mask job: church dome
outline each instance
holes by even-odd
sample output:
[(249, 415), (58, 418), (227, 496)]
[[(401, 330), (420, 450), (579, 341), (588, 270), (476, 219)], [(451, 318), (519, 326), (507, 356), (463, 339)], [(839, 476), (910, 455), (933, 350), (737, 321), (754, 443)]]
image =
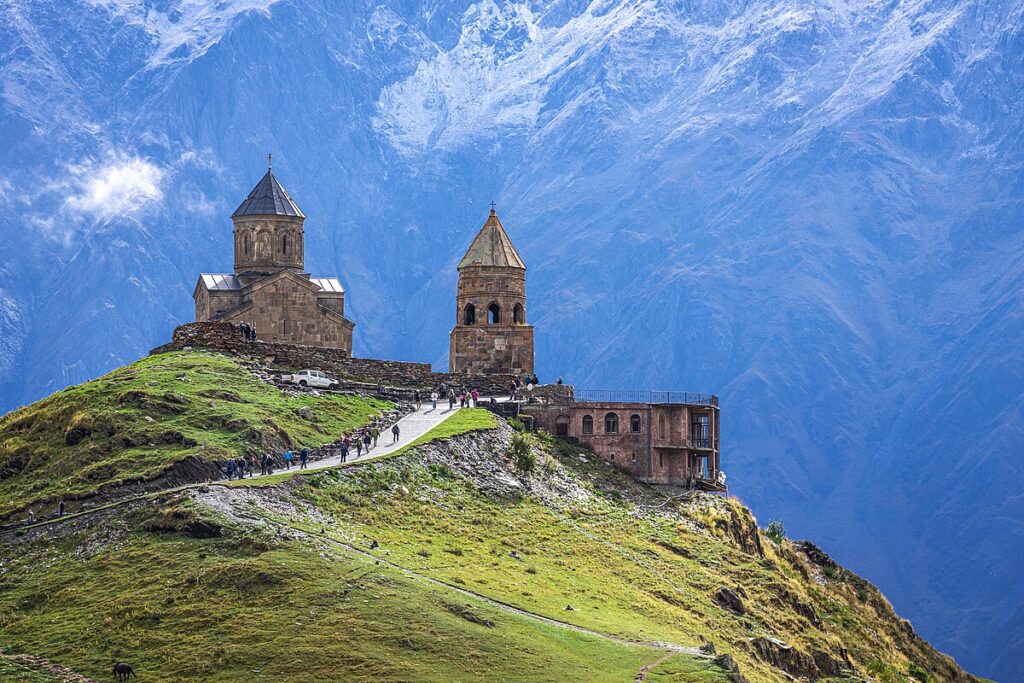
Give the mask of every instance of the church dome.
[(300, 218), (305, 218), (304, 214), (270, 170), (268, 171), (234, 212), (230, 218), (249, 216), (288, 216)]

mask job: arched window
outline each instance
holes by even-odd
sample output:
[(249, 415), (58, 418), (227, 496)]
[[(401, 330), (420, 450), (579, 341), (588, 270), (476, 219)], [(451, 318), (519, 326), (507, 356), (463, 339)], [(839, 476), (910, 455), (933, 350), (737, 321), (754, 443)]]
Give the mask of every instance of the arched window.
[(464, 309), (463, 320), (463, 324), (468, 325), (475, 324), (476, 321), (475, 316), (475, 306), (471, 303), (466, 305)]
[(633, 414), (630, 419), (630, 426), (631, 432), (635, 433), (639, 433), (641, 430), (641, 417), (637, 414)]
[(286, 234), (282, 236), (282, 253), (286, 255), (288, 252), (288, 235)]
[(516, 324), (525, 324), (525, 309), (521, 304), (517, 303), (514, 307), (513, 312), (513, 322)]
[(488, 324), (500, 324), (500, 306), (495, 302), (488, 305)]
[(659, 435), (661, 439), (666, 439), (666, 423), (664, 415), (659, 415), (658, 421), (659, 427)]
[(570, 418), (566, 415), (560, 415), (556, 418), (555, 425), (556, 428), (555, 435), (561, 437), (569, 437), (569, 432)]
[(582, 434), (594, 434), (594, 424), (593, 417), (589, 415), (585, 415), (582, 419)]
[(617, 414), (611, 412), (606, 414), (604, 421), (605, 433), (608, 434), (616, 434), (619, 430), (619, 422)]
[(247, 230), (242, 233), (242, 252), (245, 257), (251, 255), (252, 249), (252, 240), (251, 233)]

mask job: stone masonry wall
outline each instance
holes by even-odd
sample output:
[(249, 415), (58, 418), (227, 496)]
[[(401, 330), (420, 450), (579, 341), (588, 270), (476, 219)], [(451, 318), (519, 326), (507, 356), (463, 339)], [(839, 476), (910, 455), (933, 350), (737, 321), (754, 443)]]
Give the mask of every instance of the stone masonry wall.
[(514, 377), (510, 375), (489, 375), (467, 378), (445, 373), (433, 372), (429, 364), (401, 361), (355, 358), (348, 356), (346, 350), (262, 341), (251, 342), (243, 340), (237, 326), (220, 320), (184, 324), (175, 329), (171, 342), (153, 349), (150, 353), (154, 354), (198, 348), (254, 357), (269, 363), (297, 370), (307, 368), (320, 370), (344, 378), (375, 382), (379, 381), (385, 385), (430, 389), (443, 382), (449, 385), (476, 388), (484, 395), (507, 395)]

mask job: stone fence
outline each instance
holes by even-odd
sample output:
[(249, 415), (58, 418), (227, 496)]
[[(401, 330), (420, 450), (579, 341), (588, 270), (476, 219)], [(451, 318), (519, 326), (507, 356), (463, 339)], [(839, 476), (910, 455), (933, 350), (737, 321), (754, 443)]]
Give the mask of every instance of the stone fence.
[(475, 388), (485, 395), (507, 395), (514, 379), (513, 375), (481, 375), (467, 376), (434, 372), (429, 364), (401, 361), (353, 358), (345, 350), (274, 342), (244, 340), (236, 324), (220, 321), (186, 323), (175, 329), (171, 341), (150, 351), (150, 355), (193, 348), (217, 351), (259, 359), (266, 364), (297, 370), (307, 368), (327, 372), (339, 378), (374, 384), (378, 382), (389, 386), (428, 390), (444, 383), (450, 386)]

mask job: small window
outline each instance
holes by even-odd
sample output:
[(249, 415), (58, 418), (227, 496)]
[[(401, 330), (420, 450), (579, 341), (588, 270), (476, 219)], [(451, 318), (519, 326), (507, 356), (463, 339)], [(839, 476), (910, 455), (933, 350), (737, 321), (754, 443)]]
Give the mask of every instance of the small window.
[(288, 238), (287, 234), (282, 236), (282, 253), (287, 255), (288, 251)]
[(641, 417), (637, 414), (633, 414), (630, 419), (630, 428), (632, 433), (639, 433), (641, 430)]
[(616, 434), (619, 430), (618, 417), (616, 413), (609, 413), (605, 415), (604, 425), (606, 434)]
[(488, 324), (499, 324), (501, 319), (500, 306), (496, 303), (491, 303), (488, 307)]
[(637, 459), (635, 450), (631, 454), (631, 462), (636, 462)]
[(664, 466), (664, 454), (660, 452), (659, 457), (659, 467), (663, 468)]
[(615, 455), (616, 454), (613, 453), (609, 454), (609, 460), (610, 462), (614, 462), (615, 460)]
[(476, 320), (475, 315), (475, 306), (471, 303), (466, 305), (464, 309), (463, 322), (464, 325), (470, 325), (475, 324)]
[(516, 303), (513, 309), (513, 322), (516, 324), (525, 324), (525, 310), (522, 304)]
[(582, 434), (594, 434), (594, 425), (593, 416), (587, 415), (582, 418)]
[(658, 421), (659, 427), (659, 435), (661, 439), (666, 439), (666, 423), (664, 415), (659, 415)]

